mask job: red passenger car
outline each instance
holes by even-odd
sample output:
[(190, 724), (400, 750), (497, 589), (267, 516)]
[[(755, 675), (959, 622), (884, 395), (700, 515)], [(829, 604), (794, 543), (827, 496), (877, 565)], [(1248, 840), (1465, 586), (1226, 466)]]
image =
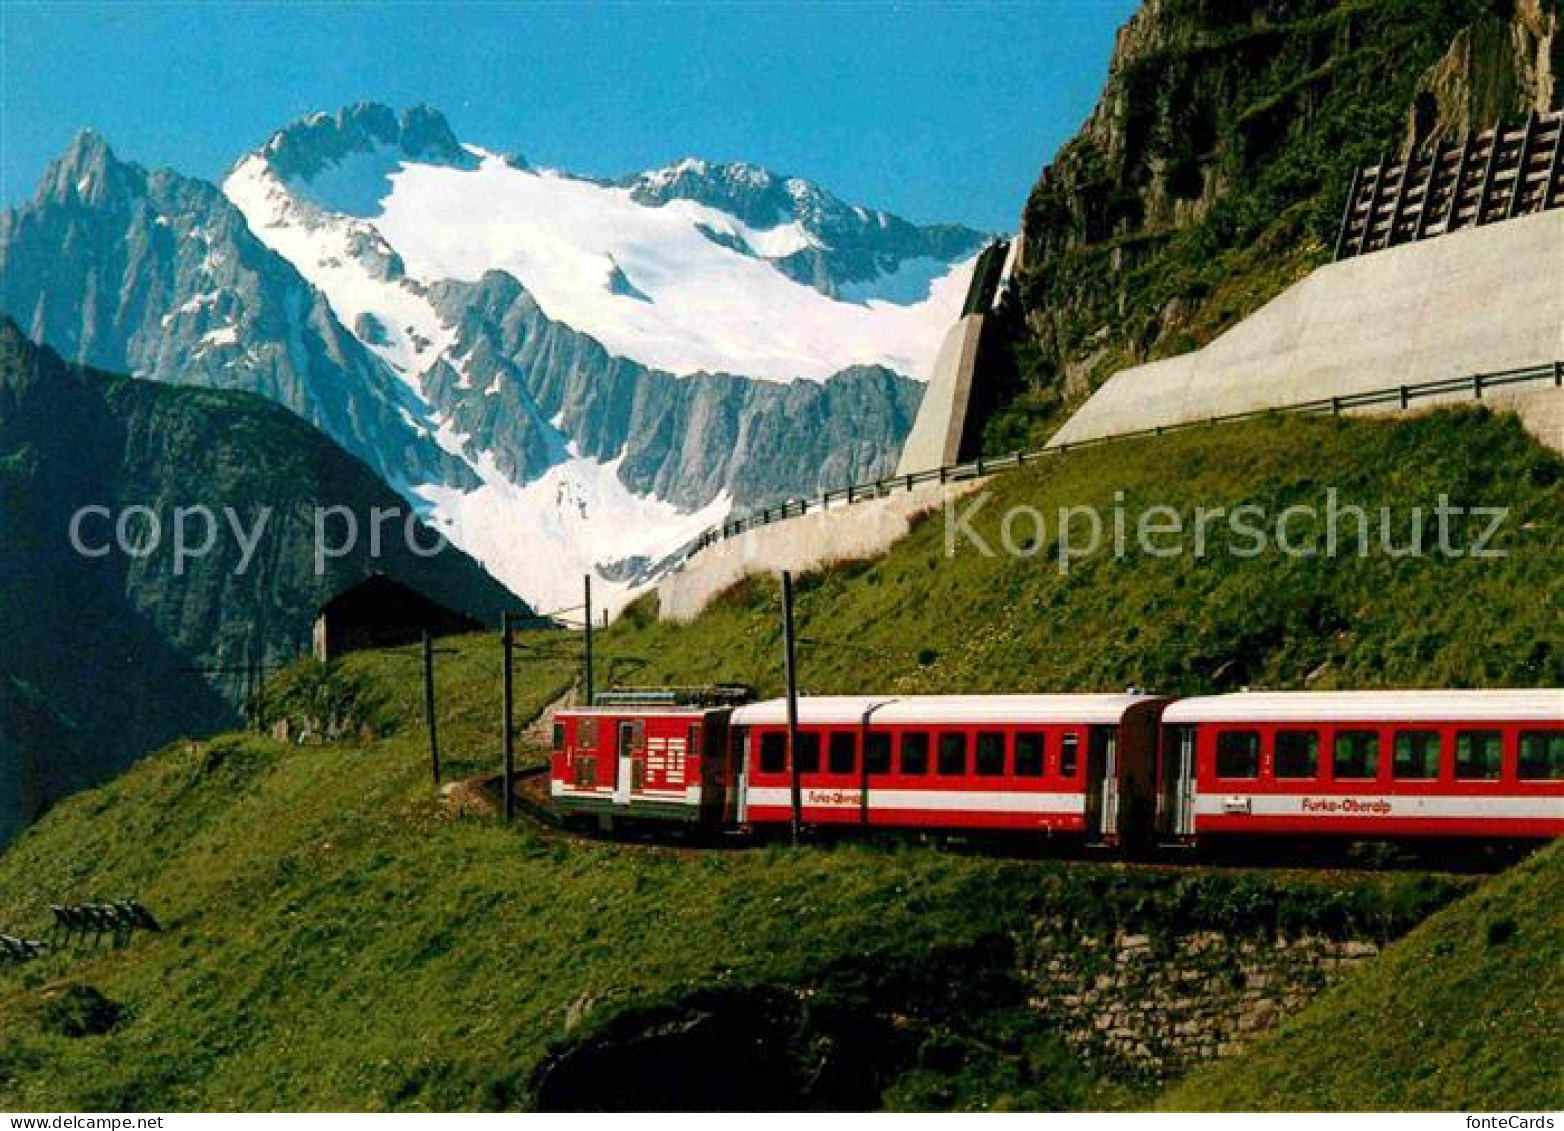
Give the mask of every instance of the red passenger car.
[(731, 811), (728, 726), (735, 692), (722, 689), (710, 693), (658, 692), (612, 692), (600, 697), (597, 706), (558, 710), (555, 716), (551, 765), (551, 794), (555, 807), (565, 816), (596, 816), (606, 824), (617, 818), (647, 818), (716, 824)]
[(1157, 822), (1162, 838), (1186, 842), (1242, 834), (1329, 834), (1362, 837), (1550, 837), (1564, 835), (1564, 690), (1243, 693), (1178, 700), (1166, 709), (1160, 756)]
[[(812, 824), (941, 829), (1021, 830), (1077, 836), (1109, 844), (1149, 829), (1154, 790), (1155, 747), (1158, 719), (1166, 699), (1137, 694), (808, 697), (800, 700), (797, 745), (803, 822)], [(732, 719), (741, 760), (738, 819), (755, 827), (791, 821), (791, 775), (787, 758), (786, 701), (779, 699), (740, 707)]]

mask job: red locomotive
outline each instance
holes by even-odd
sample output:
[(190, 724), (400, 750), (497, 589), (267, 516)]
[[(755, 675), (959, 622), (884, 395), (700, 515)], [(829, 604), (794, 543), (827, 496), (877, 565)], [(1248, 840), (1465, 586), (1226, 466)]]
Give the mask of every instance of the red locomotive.
[(604, 692), (593, 707), (565, 709), (555, 714), (550, 789), (553, 804), (562, 815), (604, 818), (660, 819), (711, 824), (724, 820), (731, 808), (728, 796), (731, 757), (727, 726), (733, 703), (748, 696), (741, 688)]
[[(1181, 699), (1139, 694), (800, 697), (795, 755), (801, 820), (810, 825), (942, 830), (1003, 830), (1072, 837), (1094, 844), (1193, 843), (1240, 835), (1285, 836), (1545, 838), (1564, 834), (1564, 689), (1530, 691), (1259, 692)], [(792, 821), (794, 806), (785, 699), (735, 706), (732, 690), (714, 694), (612, 693), (591, 708), (560, 711), (556, 719), (551, 792), (565, 815), (683, 820), (718, 827), (762, 828)]]

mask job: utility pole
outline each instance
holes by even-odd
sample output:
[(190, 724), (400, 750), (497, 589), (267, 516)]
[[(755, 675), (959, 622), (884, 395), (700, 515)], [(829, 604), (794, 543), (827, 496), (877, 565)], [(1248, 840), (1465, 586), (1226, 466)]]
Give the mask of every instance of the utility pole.
[(435, 704), (433, 639), (430, 630), (424, 629), (422, 636), (422, 654), (426, 725), (429, 744), (434, 787), (438, 790), (441, 783), (441, 765), (437, 733)]
[(791, 824), (792, 841), (795, 845), (800, 841), (802, 830), (802, 804), (801, 775), (797, 759), (798, 715), (793, 612), (793, 589), (791, 573), (783, 570), (781, 577), (783, 612), (784, 667), (786, 687), (787, 743), (787, 757), (790, 775)]
[(513, 675), (513, 613), (505, 611), (502, 620), (503, 662), (503, 724), (502, 728), (504, 761), (503, 804), (504, 821), (508, 824), (514, 820), (514, 800), (513, 789), (515, 752), (514, 746)]
[(252, 637), (248, 647), (249, 665), (253, 674), (248, 678), (253, 684), (253, 691), (250, 703), (252, 715), (252, 727), (258, 731), (263, 731), (265, 726), (264, 651), (263, 647), (258, 649)]
[(591, 573), (584, 575), (584, 683), (585, 705), (589, 707), (593, 705), (594, 697), (593, 631), (593, 614), (591, 584)]

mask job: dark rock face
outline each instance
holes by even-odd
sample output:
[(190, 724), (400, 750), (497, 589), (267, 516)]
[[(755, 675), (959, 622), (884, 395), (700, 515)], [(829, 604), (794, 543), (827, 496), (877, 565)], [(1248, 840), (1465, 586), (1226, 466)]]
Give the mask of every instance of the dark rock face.
[[(932, 258), (952, 263), (976, 252), (987, 238), (984, 234), (959, 225), (918, 226), (885, 212), (849, 205), (815, 184), (744, 163), (713, 164), (691, 159), (668, 168), (625, 178), (620, 182), (640, 203), (658, 205), (677, 199), (689, 200), (724, 211), (752, 228), (763, 230), (796, 221), (817, 245), (769, 260), (790, 277), (834, 297), (842, 285), (872, 279), (895, 270), (907, 259)], [(708, 236), (721, 245), (759, 255), (732, 237), (713, 232)]]
[[(804, 980), (700, 987), (669, 1001), (629, 1006), (602, 1018), (594, 1015), (598, 1003), (583, 998), (568, 1011), (566, 1037), (538, 1067), (531, 1082), (531, 1105), (540, 1110), (724, 1110), (879, 1110), (891, 1095), (904, 1108), (961, 1108), (964, 1089), (980, 1078), (992, 1092), (1007, 1091), (1026, 1106), (1058, 1106), (1068, 1087), (1055, 1036), (1025, 1008), (1025, 986), (1015, 970), (1015, 949), (1008, 938), (991, 934), (972, 944), (933, 948), (913, 962), (865, 957), (814, 970)], [(601, 1086), (606, 1078), (616, 1082), (610, 1093)]]
[(1540, 0), (1517, 0), (1507, 17), (1501, 10), (1478, 19), (1458, 32), (1444, 56), (1422, 76), (1408, 116), (1406, 147), (1414, 151), (1431, 144), (1455, 142), (1464, 135), (1491, 127), (1495, 122), (1532, 112), (1544, 113), (1560, 103), (1560, 81), (1564, 74), (1564, 36), (1560, 36), (1560, 15), (1557, 5)]
[[(514, 599), (469, 558), (452, 548), (422, 559), (399, 537), (386, 537), (376, 558), (364, 537), (352, 552), (315, 567), (315, 508), (347, 506), (363, 527), (375, 508), (408, 508), (370, 469), (283, 408), (258, 397), (129, 380), (75, 367), (28, 342), (13, 323), (0, 319), (0, 527), (7, 563), (0, 575), (0, 617), (8, 638), (0, 666), (0, 842), (55, 798), (118, 773), (134, 758), (183, 734), (205, 733), (235, 724), (245, 688), (242, 667), (254, 661), (275, 666), (304, 652), (315, 611), (327, 597), (379, 569), (444, 602), (490, 623)], [(71, 517), (85, 506), (148, 507), (162, 527), (159, 547), (141, 557), (119, 551), (86, 557), (71, 545)], [(175, 507), (211, 507), (219, 527), (210, 552), (179, 564), (170, 550)], [(225, 506), (252, 532), (263, 506), (272, 509), (249, 559), (226, 527)], [(113, 518), (93, 518), (80, 529), (81, 541), (95, 550), (112, 542)], [(133, 540), (143, 547), (147, 521), (138, 521)], [(215, 667), (241, 669), (208, 675), (192, 669)], [(433, 545), (433, 535), (419, 527), (420, 545)]]
[[(780, 987), (763, 986), (745, 990), (698, 992), (683, 1003), (624, 1014), (609, 1029), (546, 1063), (535, 1079), (534, 1103), (540, 1111), (645, 1110), (650, 1111), (864, 1110), (879, 1108), (883, 1071), (870, 1049), (882, 1048), (892, 1036), (889, 1027), (843, 1010), (808, 1010), (798, 996)], [(604, 1090), (604, 1080), (615, 1081), (612, 1090)]]
[(77, 363), (162, 382), (253, 392), (279, 402), (322, 430), (388, 477), (473, 482), (469, 471), (442, 451), (415, 423), (424, 410), (336, 318), (323, 297), (288, 264), (254, 238), (241, 215), (214, 186), (164, 170), (152, 173), (116, 159), (99, 136), (85, 131), (50, 169), (32, 202), (0, 215), (0, 310), (15, 316), (29, 335)]
[(727, 490), (741, 506), (765, 504), (890, 473), (921, 398), (922, 385), (878, 367), (856, 367), (821, 382), (778, 383), (727, 375), (676, 377), (608, 353), (593, 339), (547, 317), (514, 277), (493, 271), (476, 284), (444, 283), (430, 289), (431, 298), (460, 333), (452, 352), (461, 357), (469, 379), (465, 388), (447, 365), (425, 382), (425, 392), (476, 450), (494, 451), (503, 471), (517, 479), (531, 479), (561, 457), (567, 437), (579, 454), (606, 461), (623, 458), (620, 476), (630, 488), (694, 509)]
[(425, 105), (410, 107), (399, 116), (387, 106), (365, 101), (339, 110), (333, 114), (317, 114), (296, 122), (275, 134), (262, 151), (282, 178), (307, 178), (350, 154), (382, 148), (390, 149), (410, 159), (465, 168), (475, 167), (476, 159), (463, 149), (443, 114)]
[(1420, 140), (1461, 127), (1475, 115), (1515, 114), (1558, 96), (1556, 15), (1544, 16), (1537, 0), (1454, 0), (1438, 4), (1399, 0), (1342, 5), (1330, 0), (1148, 0), (1119, 33), (1101, 99), (1077, 135), (1056, 154), (1029, 196), (1023, 218), (1018, 293), (1010, 343), (1027, 397), (1040, 406), (1044, 437), (1068, 409), (1119, 368), (1197, 348), (1328, 258), (1352, 172), (1402, 144), (1416, 91), (1428, 91), (1427, 121), (1412, 126)]

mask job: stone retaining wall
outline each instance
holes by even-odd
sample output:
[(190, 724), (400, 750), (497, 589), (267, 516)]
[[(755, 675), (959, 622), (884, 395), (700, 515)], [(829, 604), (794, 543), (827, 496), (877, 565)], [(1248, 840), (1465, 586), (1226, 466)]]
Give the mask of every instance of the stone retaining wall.
[(1303, 1007), (1324, 988), (1380, 951), (1376, 942), (1305, 935), (1297, 938), (1231, 937), (1211, 930), (1165, 936), (1119, 933), (1111, 937), (1082, 936), (1061, 923), (1041, 923), (1022, 956), (1027, 977), (1035, 987), (1032, 1006), (1056, 1021), (1065, 1042), (1089, 1064), (1158, 1079), (1177, 1075), (1200, 1062), (1239, 1053), (1248, 1042)]

